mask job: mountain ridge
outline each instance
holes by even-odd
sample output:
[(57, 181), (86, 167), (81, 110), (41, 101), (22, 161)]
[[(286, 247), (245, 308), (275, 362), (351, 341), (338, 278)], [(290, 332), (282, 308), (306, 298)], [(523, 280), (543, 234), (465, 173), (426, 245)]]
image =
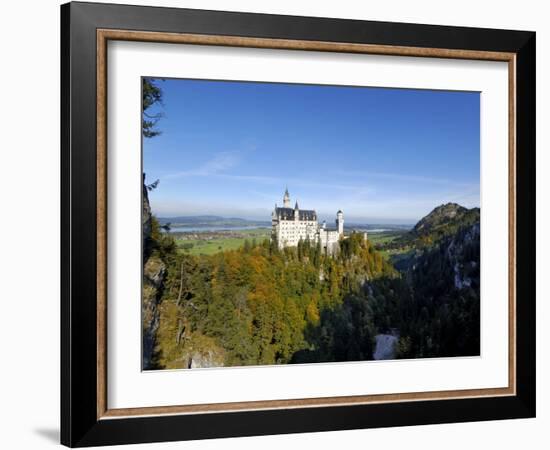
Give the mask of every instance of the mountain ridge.
[(429, 246), (449, 236), (457, 234), (461, 229), (469, 227), (480, 222), (480, 208), (476, 207), (470, 209), (455, 203), (449, 202), (436, 207), (429, 213), (417, 222), (413, 229), (396, 240), (392, 243), (392, 247), (396, 247), (408, 245)]

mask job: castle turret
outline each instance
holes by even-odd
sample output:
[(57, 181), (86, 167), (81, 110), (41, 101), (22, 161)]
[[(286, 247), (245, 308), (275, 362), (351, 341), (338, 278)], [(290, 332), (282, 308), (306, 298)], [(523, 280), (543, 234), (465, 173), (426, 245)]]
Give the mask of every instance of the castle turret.
[(288, 190), (288, 188), (286, 188), (283, 200), (283, 206), (286, 208), (290, 208), (290, 198)]
[(343, 213), (340, 209), (337, 213), (336, 224), (337, 230), (339, 235), (342, 236), (344, 232), (344, 222)]

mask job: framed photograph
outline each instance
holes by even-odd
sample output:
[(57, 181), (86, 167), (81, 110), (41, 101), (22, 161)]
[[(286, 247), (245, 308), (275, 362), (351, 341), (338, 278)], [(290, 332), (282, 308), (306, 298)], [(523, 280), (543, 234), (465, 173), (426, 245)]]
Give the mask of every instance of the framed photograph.
[(69, 2), (61, 7), (62, 221), (62, 356), (61, 441), (70, 447), (535, 417), (535, 32)]

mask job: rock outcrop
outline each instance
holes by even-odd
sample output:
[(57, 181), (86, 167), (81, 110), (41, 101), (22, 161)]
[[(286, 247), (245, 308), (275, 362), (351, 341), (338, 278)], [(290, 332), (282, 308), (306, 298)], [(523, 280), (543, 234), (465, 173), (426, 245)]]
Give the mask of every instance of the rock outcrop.
[(144, 268), (143, 275), (142, 298), (142, 332), (143, 346), (142, 350), (143, 356), (143, 369), (155, 369), (155, 363), (154, 358), (156, 339), (156, 335), (159, 325), (159, 312), (158, 307), (162, 296), (163, 284), (166, 273), (166, 269), (165, 265), (158, 257), (152, 256), (147, 259)]
[(224, 356), (223, 352), (214, 348), (215, 349), (211, 349), (202, 351), (196, 351), (192, 353), (189, 357), (188, 362), (188, 368), (203, 368), (220, 367), (224, 366)]
[(152, 255), (153, 242), (151, 234), (152, 230), (152, 219), (151, 210), (148, 198), (147, 188), (144, 183), (143, 190), (142, 227), (143, 251), (144, 265), (142, 281), (142, 367), (144, 370), (156, 368), (155, 357), (156, 335), (159, 325), (159, 305), (162, 295), (166, 273), (166, 267), (163, 261), (157, 256)]

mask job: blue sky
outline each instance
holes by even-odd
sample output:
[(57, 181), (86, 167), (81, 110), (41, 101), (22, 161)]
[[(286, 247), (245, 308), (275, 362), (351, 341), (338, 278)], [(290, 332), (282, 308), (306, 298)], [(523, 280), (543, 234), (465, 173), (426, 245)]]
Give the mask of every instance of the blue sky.
[(456, 202), (467, 207), (480, 206), (480, 120), (479, 93), (355, 87), (278, 84), (173, 79), (158, 82), (163, 91), (162, 117), (158, 123), (161, 135), (143, 141), (143, 166), (149, 182), (160, 179), (159, 187), (151, 193), (151, 205), (156, 216), (197, 215), (207, 214), (268, 220), (275, 203), (281, 206), (284, 190), (287, 185), (294, 205), (296, 198), (301, 208), (316, 209), (321, 218), (332, 219), (338, 209), (342, 209), (348, 221), (372, 223), (414, 223), (441, 203)]

